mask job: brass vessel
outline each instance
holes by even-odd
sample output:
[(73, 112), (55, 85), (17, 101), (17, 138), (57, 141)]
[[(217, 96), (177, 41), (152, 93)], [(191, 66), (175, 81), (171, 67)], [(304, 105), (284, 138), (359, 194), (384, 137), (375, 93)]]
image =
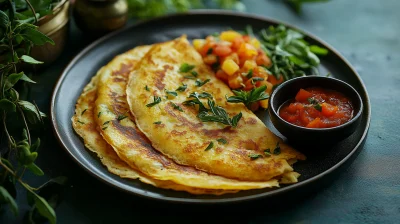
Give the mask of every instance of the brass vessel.
[(118, 29), (122, 27), (126, 24), (128, 15), (128, 5), (126, 0), (76, 0), (73, 7), (73, 16), (76, 23), (79, 28), (86, 34), (91, 37), (98, 37), (107, 33)]
[(55, 46), (47, 43), (45, 45), (33, 47), (31, 51), (31, 56), (40, 61), (44, 62), (43, 66), (47, 66), (57, 59), (63, 50), (65, 46), (69, 28), (69, 10), (70, 4), (69, 0), (63, 0), (53, 9), (53, 13), (45, 16), (39, 19), (37, 24), (38, 30), (51, 38), (55, 42)]

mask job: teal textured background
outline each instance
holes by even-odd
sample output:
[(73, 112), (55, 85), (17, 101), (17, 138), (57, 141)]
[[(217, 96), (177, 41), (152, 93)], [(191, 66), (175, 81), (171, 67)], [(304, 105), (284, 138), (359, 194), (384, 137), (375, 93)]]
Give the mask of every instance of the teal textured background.
[[(65, 189), (64, 199), (56, 210), (59, 223), (216, 223), (373, 223), (400, 223), (400, 152), (399, 117), (400, 73), (400, 0), (335, 0), (322, 4), (309, 4), (304, 7), (302, 15), (295, 15), (281, 0), (243, 0), (249, 13), (270, 17), (296, 26), (310, 32), (319, 37), (338, 50), (356, 69), (363, 79), (370, 96), (372, 107), (372, 118), (370, 130), (364, 148), (350, 167), (329, 186), (309, 196), (305, 199), (284, 208), (262, 210), (263, 206), (269, 203), (266, 199), (246, 207), (237, 207), (241, 210), (229, 210), (225, 207), (196, 207), (167, 204), (143, 199), (125, 194), (100, 182), (78, 166), (59, 145), (49, 125), (47, 132), (46, 143), (39, 158), (39, 164), (46, 173), (47, 177), (37, 178), (27, 177), (35, 187), (48, 178), (60, 175), (69, 176), (69, 181)], [(62, 70), (67, 64), (88, 42), (72, 22), (70, 35), (67, 48), (57, 61), (35, 78), (40, 84), (32, 88), (33, 97), (42, 109), (49, 115), (49, 104), (53, 87)], [(22, 219), (15, 219), (9, 212), (0, 216), (0, 223), (20, 223)], [(18, 202), (23, 208), (24, 198), (19, 197)]]

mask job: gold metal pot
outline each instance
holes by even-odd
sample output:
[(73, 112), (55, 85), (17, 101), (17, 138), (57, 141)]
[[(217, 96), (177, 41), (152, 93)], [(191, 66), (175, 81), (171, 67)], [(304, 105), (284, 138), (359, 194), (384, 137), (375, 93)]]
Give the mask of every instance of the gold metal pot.
[(73, 16), (76, 23), (79, 28), (88, 36), (96, 38), (103, 35), (107, 33), (118, 29), (122, 27), (126, 24), (128, 15), (128, 5), (126, 0), (75, 0), (73, 7)]
[(69, 10), (70, 4), (69, 0), (62, 0), (53, 10), (52, 14), (40, 18), (36, 25), (39, 26), (38, 29), (40, 31), (51, 38), (55, 42), (55, 46), (47, 43), (45, 45), (33, 47), (31, 51), (31, 56), (36, 59), (44, 62), (43, 66), (47, 66), (57, 59), (63, 50), (65, 46), (69, 28)]

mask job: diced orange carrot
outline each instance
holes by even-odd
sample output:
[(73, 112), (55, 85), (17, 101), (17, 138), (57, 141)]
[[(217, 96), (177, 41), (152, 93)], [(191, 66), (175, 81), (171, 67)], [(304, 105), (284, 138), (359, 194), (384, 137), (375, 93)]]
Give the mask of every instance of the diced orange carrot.
[(233, 50), (238, 50), (240, 47), (243, 42), (244, 44), (244, 41), (242, 37), (237, 37), (233, 40), (232, 45), (233, 46), (231, 46)]
[(216, 55), (212, 54), (208, 54), (210, 55), (206, 55), (203, 59), (204, 63), (209, 64), (207, 65), (211, 65), (217, 62), (217, 60), (218, 60)]
[(275, 85), (279, 84), (283, 82), (283, 76), (281, 75), (278, 81), (274, 75), (269, 75), (268, 80), (268, 81), (274, 85)]
[(335, 114), (338, 109), (338, 107), (336, 106), (334, 106), (328, 103), (323, 103), (321, 105), (322, 107), (322, 111), (321, 111), (323, 115), (327, 116), (331, 116)]
[(223, 70), (219, 69), (216, 73), (216, 77), (224, 81), (225, 82), (227, 82), (229, 77)]
[(258, 110), (260, 105), (259, 102), (253, 102), (250, 106), (250, 110), (253, 111), (257, 111)]
[(223, 56), (228, 56), (232, 51), (230, 47), (225, 45), (218, 45), (214, 48), (214, 52), (213, 53), (218, 56), (225, 57)]
[(296, 101), (301, 102), (305, 102), (309, 99), (308, 98), (312, 97), (312, 93), (309, 92), (303, 89), (300, 89), (295, 98)]
[(322, 123), (319, 117), (316, 118), (312, 121), (308, 123), (306, 127), (309, 128), (318, 128), (322, 126)]
[(237, 74), (230, 76), (229, 77), (228, 83), (230, 88), (233, 89), (237, 89), (242, 87), (242, 84), (243, 80), (241, 76)]
[(258, 51), (258, 56), (257, 54), (256, 61), (257, 65), (262, 66), (267, 66), (267, 67), (271, 66), (272, 63), (270, 59), (264, 52), (260, 51)]

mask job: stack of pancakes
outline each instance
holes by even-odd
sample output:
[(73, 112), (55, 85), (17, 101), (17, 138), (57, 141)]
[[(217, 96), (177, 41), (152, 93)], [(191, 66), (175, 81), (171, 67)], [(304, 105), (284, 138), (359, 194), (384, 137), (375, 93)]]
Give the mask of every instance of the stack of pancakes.
[[(241, 103), (227, 103), (225, 96), (234, 95), (227, 85), (216, 78), (213, 71), (202, 61), (202, 57), (191, 45), (185, 36), (173, 40), (148, 46), (139, 46), (114, 58), (111, 62), (101, 68), (84, 89), (77, 102), (72, 122), (73, 128), (82, 138), (87, 148), (96, 153), (101, 161), (109, 171), (123, 178), (137, 179), (145, 183), (161, 188), (188, 192), (194, 194), (215, 194), (233, 193), (243, 190), (278, 187), (282, 184), (296, 183), (300, 174), (293, 171), (292, 164), (299, 160), (304, 160), (305, 156), (283, 142), (266, 127), (262, 121)], [(203, 122), (198, 117), (198, 106), (185, 105), (183, 102), (189, 99), (189, 95), (194, 92), (211, 94), (216, 104), (225, 109), (229, 117), (241, 112), (242, 116), (236, 127), (217, 122)], [(196, 77), (189, 78), (179, 70), (183, 63), (194, 66)], [(278, 153), (273, 153), (276, 147), (280, 147)], [(209, 79), (204, 85), (199, 85), (199, 81), (203, 82)], [(207, 99), (201, 99), (206, 106)], [(269, 148), (272, 153), (264, 153)], [(187, 86), (178, 91), (180, 86)]]

